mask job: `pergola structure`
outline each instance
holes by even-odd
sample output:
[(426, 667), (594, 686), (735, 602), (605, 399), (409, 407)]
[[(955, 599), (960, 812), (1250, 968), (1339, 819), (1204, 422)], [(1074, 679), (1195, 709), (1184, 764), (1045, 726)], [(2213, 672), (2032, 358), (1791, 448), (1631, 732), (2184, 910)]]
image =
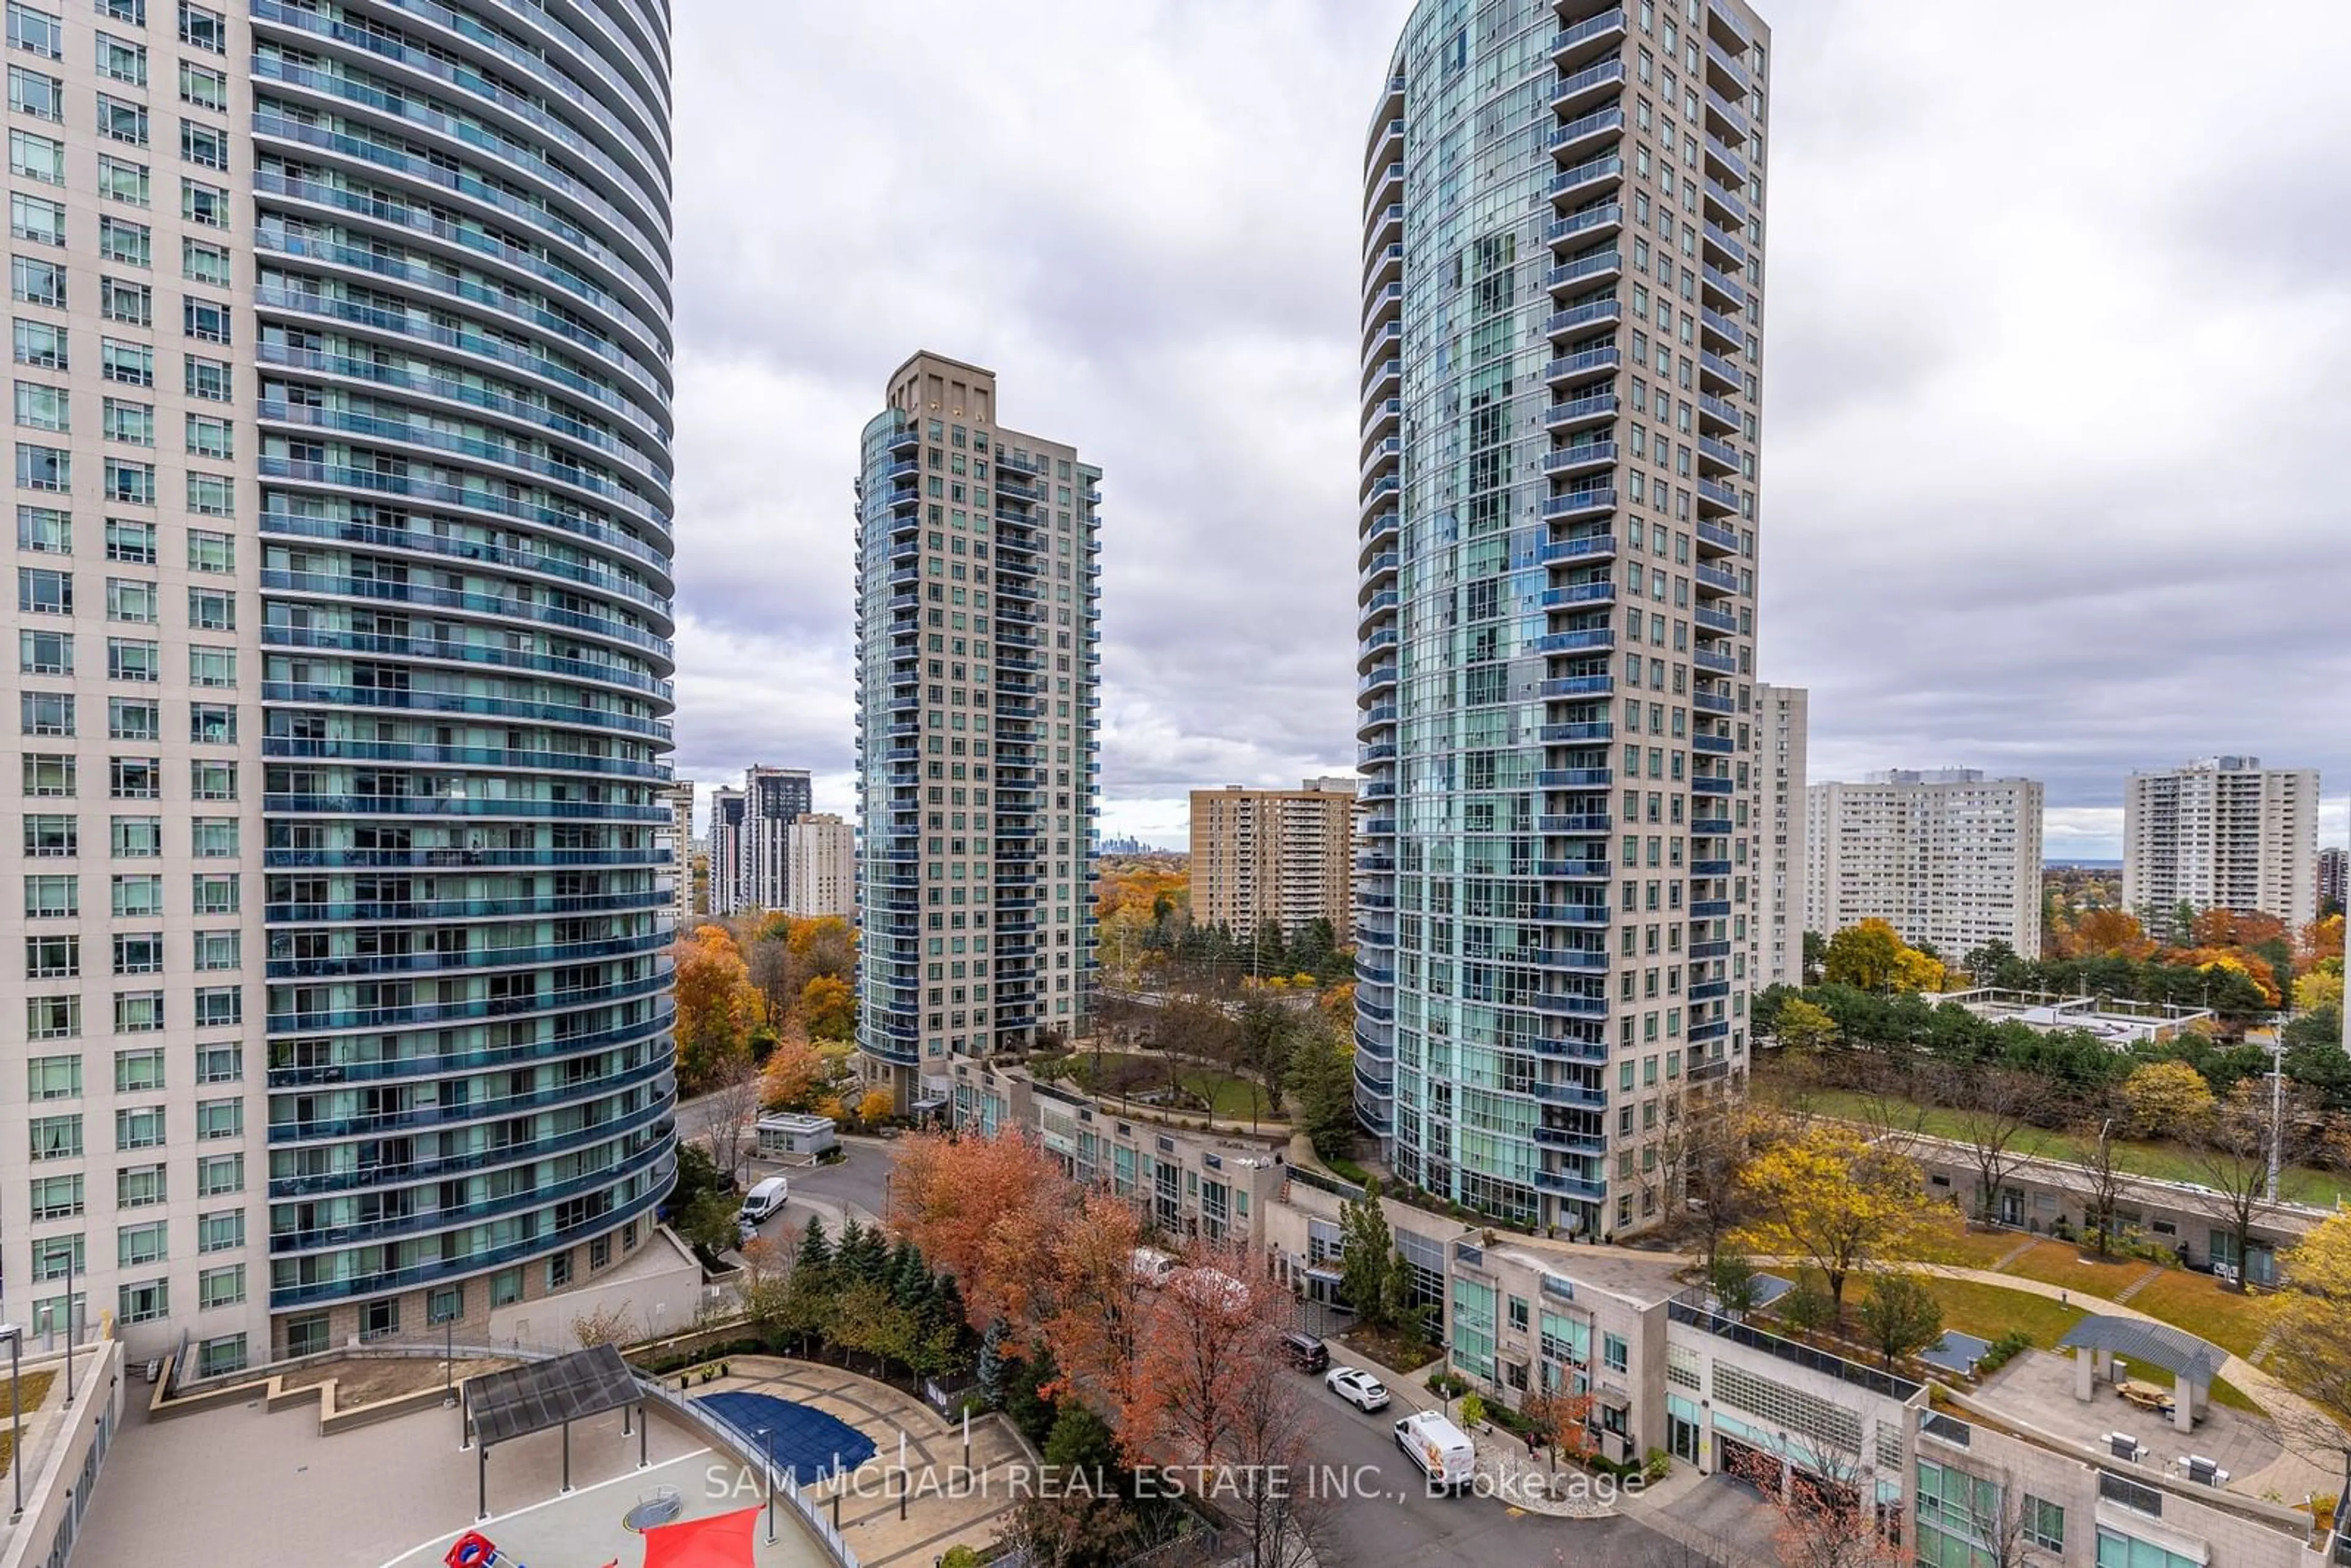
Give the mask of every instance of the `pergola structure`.
[(2192, 1432), (2196, 1419), (2208, 1409), (2210, 1390), (2226, 1359), (2226, 1353), (2207, 1342), (2168, 1324), (2115, 1315), (2092, 1315), (2080, 1321), (2059, 1340), (2058, 1348), (2075, 1351), (2077, 1400), (2092, 1400), (2097, 1381), (2114, 1382), (2114, 1357), (2119, 1353), (2134, 1364), (2152, 1364), (2172, 1374), (2174, 1384), (2172, 1423), (2179, 1432)]
[(570, 1491), (569, 1425), (618, 1408), (623, 1412), (623, 1434), (629, 1431), (632, 1410), (640, 1446), (639, 1469), (647, 1464), (643, 1391), (633, 1372), (611, 1344), (598, 1344), (569, 1354), (472, 1378), (463, 1385), (465, 1428), (477, 1454), (477, 1519), (486, 1519), (486, 1462), (489, 1450), (497, 1444), (559, 1426), (563, 1432), (562, 1491)]

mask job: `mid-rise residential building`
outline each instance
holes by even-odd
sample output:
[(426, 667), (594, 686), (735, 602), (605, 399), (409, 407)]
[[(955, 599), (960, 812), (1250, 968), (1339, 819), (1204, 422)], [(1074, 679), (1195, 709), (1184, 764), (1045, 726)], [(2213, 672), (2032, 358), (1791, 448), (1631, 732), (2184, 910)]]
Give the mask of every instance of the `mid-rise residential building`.
[(747, 907), (742, 896), (746, 882), (747, 798), (744, 790), (722, 785), (710, 790), (710, 819), (708, 835), (705, 913), (716, 916), (735, 915)]
[(2318, 851), (2316, 872), (2317, 900), (2320, 904), (2340, 910), (2346, 906), (2346, 872), (2351, 870), (2351, 858), (2343, 848), (2331, 846)]
[(1762, 830), (1758, 836), (1763, 904), (1761, 983), (1764, 986), (1802, 984), (1806, 871), (1808, 691), (1804, 688), (1758, 684), (1755, 689)]
[(1092, 958), (1092, 867), (1098, 766), (1097, 515), (1100, 474), (1069, 444), (1002, 426), (993, 371), (919, 351), (889, 377), (885, 409), (863, 429), (857, 490), (860, 872), (859, 1044), (869, 1081), (891, 1087), (902, 1106), (941, 1103), (951, 1057), (985, 1057), (1081, 1030), (1088, 1015)]
[(694, 862), (694, 786), (690, 780), (680, 780), (672, 785), (664, 798), (671, 812), (665, 846), (670, 854), (666, 888), (670, 897), (670, 913), (674, 929), (683, 934), (696, 913), (696, 892)]
[(1352, 886), (1357, 780), (1351, 777), (1306, 779), (1298, 789), (1252, 789), (1237, 785), (1190, 792), (1190, 869), (1193, 919), (1198, 924), (1226, 925), (1238, 936), (1250, 936), (1270, 921), (1292, 938), (1319, 920), (1328, 920), (1341, 943), (1348, 941), (1352, 921)]
[(367, 1336), (481, 1332), (492, 1310), (590, 1281), (645, 1238), (674, 1172), (667, 871), (672, 691), (669, 6), (650, 0), (309, 5), (25, 0), (8, 13), (21, 825), (0, 846), (25, 936), (0, 977), (25, 1060), (0, 1079), (0, 1241), (8, 1322), (39, 1341), (110, 1316), (134, 1360), (187, 1346), (186, 1372), (204, 1377)]
[(796, 916), (854, 918), (856, 911), (856, 845), (854, 826), (835, 814), (804, 813), (788, 829), (790, 887), (784, 907)]
[(1372, 114), (1364, 156), (1359, 480), (1359, 760), (1357, 1107), (1401, 1180), (1491, 1214), (1597, 1238), (1644, 1229), (1679, 1199), (1642, 1180), (1691, 1084), (1741, 1083), (1761, 933), (1754, 669), (1769, 29), (1743, 0), (1633, 8), (1604, 0), (1480, 8), (1421, 0), (1407, 18)]
[(813, 809), (812, 779), (808, 770), (755, 764), (746, 770), (741, 876), (737, 901), (738, 909), (778, 910), (789, 906), (791, 887), (790, 828)]
[(1804, 929), (1827, 936), (1868, 918), (1886, 919), (1913, 946), (1929, 946), (1951, 965), (1985, 945), (2001, 941), (2029, 957), (2041, 952), (2043, 786), (2027, 779), (1986, 779), (1979, 768), (1891, 770), (1868, 774), (1861, 783), (1826, 782), (1806, 788)]
[(2132, 774), (2126, 781), (2122, 901), (2162, 937), (2180, 936), (2180, 912), (2217, 909), (2270, 914), (2295, 931), (2316, 916), (2319, 775), (2313, 769), (2264, 768), (2256, 756), (2215, 756), (2191, 761), (2174, 770)]

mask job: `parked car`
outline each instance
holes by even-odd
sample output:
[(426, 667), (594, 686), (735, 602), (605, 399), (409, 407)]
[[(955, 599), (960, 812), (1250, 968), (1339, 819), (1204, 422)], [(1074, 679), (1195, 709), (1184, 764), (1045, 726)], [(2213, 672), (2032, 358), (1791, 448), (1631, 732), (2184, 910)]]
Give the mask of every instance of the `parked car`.
[(1284, 1334), (1282, 1341), (1282, 1353), (1296, 1369), (1311, 1373), (1322, 1371), (1331, 1365), (1328, 1348), (1319, 1337), (1301, 1332), (1291, 1332)]
[(1369, 1372), (1349, 1366), (1332, 1368), (1325, 1379), (1326, 1386), (1342, 1398), (1366, 1413), (1377, 1412), (1390, 1404), (1390, 1393), (1380, 1381)]
[(1458, 1491), (1475, 1480), (1476, 1450), (1468, 1436), (1438, 1411), (1417, 1413), (1395, 1422), (1394, 1429), (1397, 1446), (1423, 1469), (1431, 1482), (1439, 1487)]
[(1136, 1281), (1146, 1287), (1155, 1289), (1163, 1286), (1179, 1267), (1178, 1260), (1167, 1253), (1149, 1247), (1138, 1247), (1133, 1249), (1131, 1263), (1132, 1272)]

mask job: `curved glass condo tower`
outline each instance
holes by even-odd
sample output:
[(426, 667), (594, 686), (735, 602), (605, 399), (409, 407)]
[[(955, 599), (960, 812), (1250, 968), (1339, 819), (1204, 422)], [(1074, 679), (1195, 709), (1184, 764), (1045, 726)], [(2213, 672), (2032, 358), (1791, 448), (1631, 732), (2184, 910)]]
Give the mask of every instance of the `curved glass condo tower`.
[(187, 1344), (198, 1375), (371, 1337), (467, 1332), (613, 1268), (646, 1237), (673, 1171), (666, 806), (672, 675), (670, 22), (664, 0), (30, 0), (11, 8), (13, 197), (44, 215), (14, 243), (17, 395), (43, 429), (17, 432), (20, 679), (61, 722), (21, 745), (37, 831), (5, 843), (39, 886), (38, 946), (6, 979), (43, 1025), (20, 1132), (1, 1145), (1, 1208), (12, 1319), (43, 1336), (63, 1331), (68, 1261), (85, 1321), (110, 1312), (140, 1356)]
[(1407, 21), (1369, 129), (1364, 186), (1358, 726), (1367, 814), (1358, 865), (1357, 1110), (1404, 1181), (1503, 1218), (1595, 1238), (1641, 1231), (1682, 1201), (1677, 1176), (1692, 1093), (1737, 1092), (1745, 1079), (1747, 1001), (1759, 939), (1752, 695), (1767, 29), (1740, 0), (1492, 5), (1423, 0)]

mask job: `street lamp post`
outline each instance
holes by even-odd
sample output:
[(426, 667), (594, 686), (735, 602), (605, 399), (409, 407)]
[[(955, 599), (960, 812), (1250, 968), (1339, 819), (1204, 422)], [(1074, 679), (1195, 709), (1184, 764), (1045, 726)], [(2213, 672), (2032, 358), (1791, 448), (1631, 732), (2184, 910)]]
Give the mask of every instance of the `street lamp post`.
[(772, 1545), (776, 1540), (774, 1504), (775, 1479), (770, 1429), (767, 1427), (759, 1427), (757, 1432), (761, 1444), (763, 1458), (763, 1476), (766, 1496), (766, 1542)]
[(20, 1519), (24, 1511), (23, 1474), (26, 1461), (22, 1440), (21, 1401), (21, 1332), (16, 1324), (0, 1324), (0, 1336), (6, 1339), (10, 1352), (11, 1381), (11, 1425), (12, 1437), (10, 1470), (14, 1483), (15, 1501), (11, 1521)]

